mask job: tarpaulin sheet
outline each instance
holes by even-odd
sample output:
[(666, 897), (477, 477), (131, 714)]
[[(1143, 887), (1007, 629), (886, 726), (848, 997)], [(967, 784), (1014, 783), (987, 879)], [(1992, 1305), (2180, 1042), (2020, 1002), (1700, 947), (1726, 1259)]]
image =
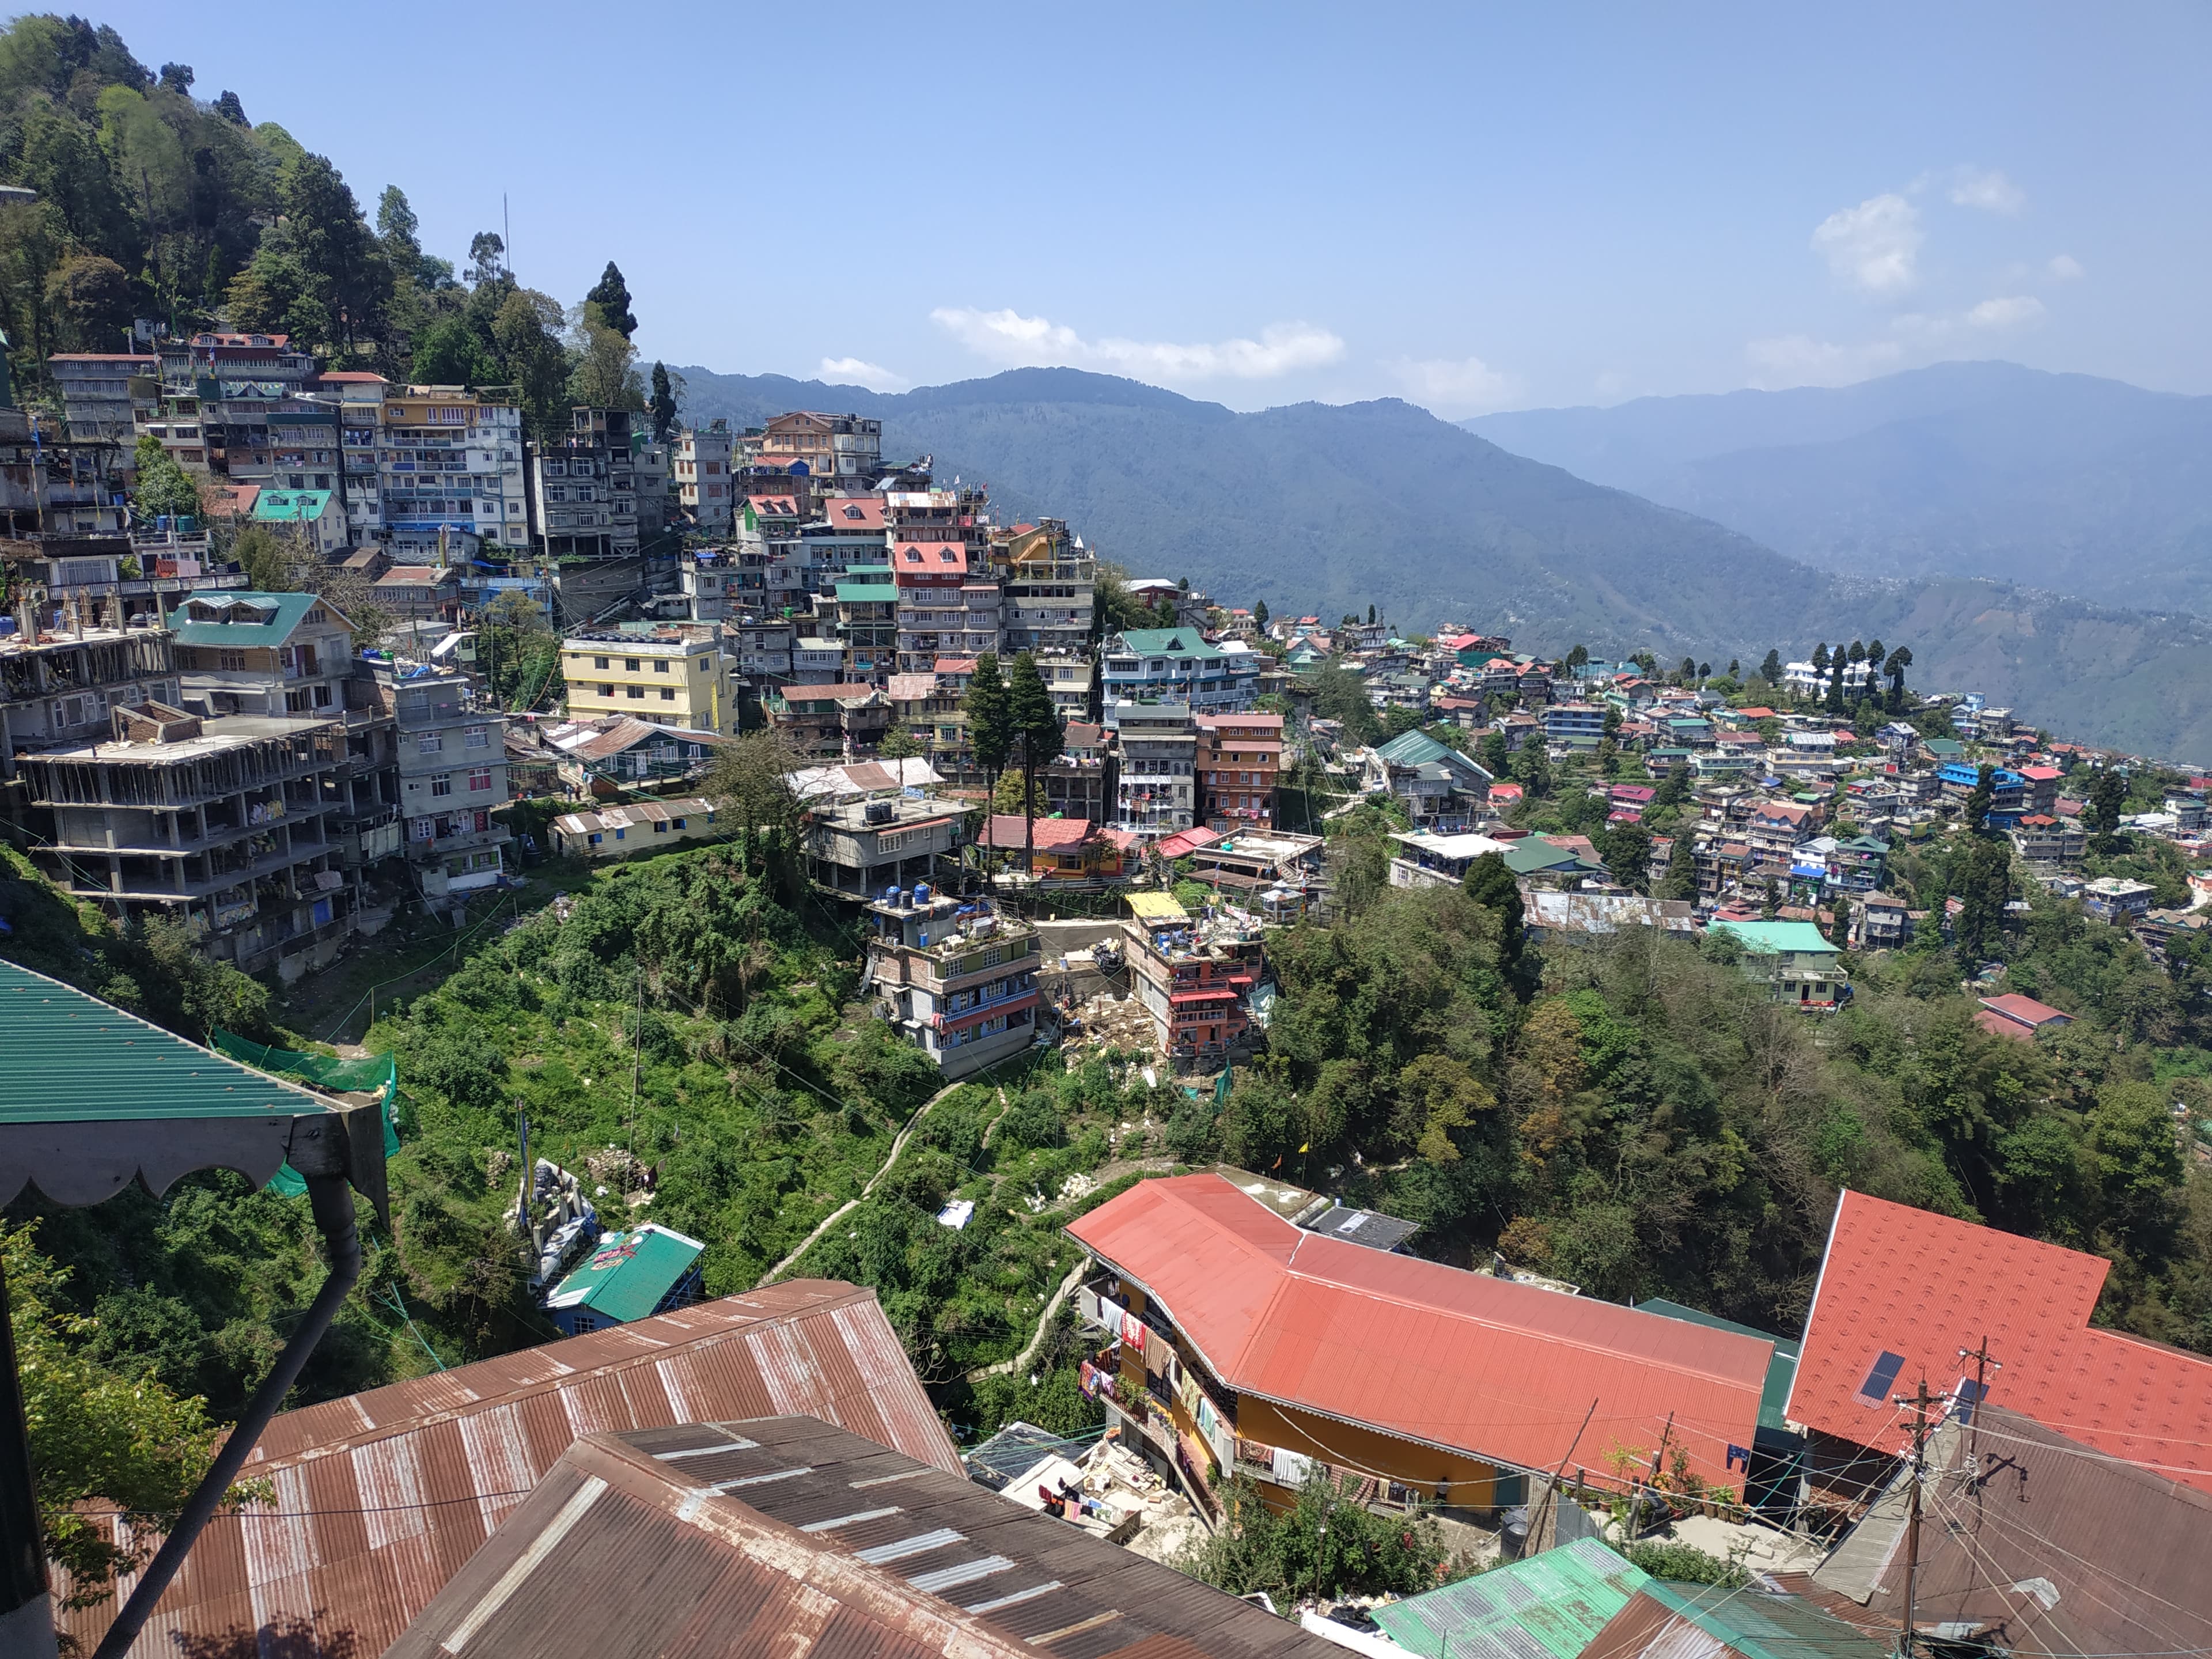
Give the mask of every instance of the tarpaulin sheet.
[[(276, 1075), (296, 1079), (334, 1091), (369, 1093), (378, 1097), (384, 1128), (386, 1158), (396, 1157), (399, 1148), (396, 1126), (398, 1090), (396, 1060), (391, 1053), (355, 1060), (276, 1048), (216, 1028), (211, 1033), (212, 1047), (225, 1056)], [(270, 1189), (295, 1196), (306, 1193), (305, 1179), (285, 1164), (269, 1183)]]

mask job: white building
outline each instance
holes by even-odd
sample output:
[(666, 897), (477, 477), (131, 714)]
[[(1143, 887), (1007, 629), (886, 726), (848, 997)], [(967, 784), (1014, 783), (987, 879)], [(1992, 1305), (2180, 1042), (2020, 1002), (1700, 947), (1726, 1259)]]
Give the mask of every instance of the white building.
[(734, 439), (724, 422), (717, 421), (706, 430), (686, 429), (679, 434), (672, 447), (671, 484), (678, 503), (702, 533), (726, 534), (732, 524), (735, 488), (732, 470), (735, 447)]

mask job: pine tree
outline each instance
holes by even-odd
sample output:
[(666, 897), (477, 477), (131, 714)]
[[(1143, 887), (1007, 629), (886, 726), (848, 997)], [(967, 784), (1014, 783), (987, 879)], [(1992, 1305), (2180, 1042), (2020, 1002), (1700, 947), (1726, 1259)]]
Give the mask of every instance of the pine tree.
[(985, 652), (978, 657), (970, 684), (962, 701), (970, 742), (978, 765), (985, 771), (987, 789), (995, 790), (997, 780), (1012, 754), (1015, 738), (1006, 689), (997, 654)]
[(1526, 915), (1516, 878), (1500, 854), (1485, 853), (1471, 863), (1462, 880), (1462, 889), (1468, 897), (1493, 913), (1499, 924), (1498, 960), (1500, 969), (1509, 980), (1515, 977), (1522, 960)]
[(631, 296), (617, 265), (610, 259), (598, 283), (585, 296), (586, 319), (596, 320), (603, 326), (620, 334), (626, 342), (631, 339), (640, 325), (631, 308)]
[(1777, 649), (1770, 648), (1763, 660), (1759, 671), (1761, 678), (1771, 685), (1779, 686), (1783, 679), (1784, 672), (1783, 662)]
[(1964, 823), (1970, 831), (1982, 830), (1994, 799), (1994, 768), (1984, 763), (1979, 769), (1975, 783), (1965, 804)]
[(1826, 675), (1830, 665), (1830, 657), (1826, 645), (1824, 641), (1817, 644), (1811, 659), (1811, 665), (1816, 675)]
[(1024, 783), (1024, 848), (1025, 870), (1034, 873), (1034, 820), (1037, 774), (1064, 753), (1064, 725), (1032, 654), (1025, 649), (1014, 658), (1008, 678), (1006, 701), (1008, 722), (1019, 749)]
[(655, 444), (665, 444), (678, 420), (678, 405), (674, 380), (663, 362), (655, 361), (651, 374), (651, 396), (648, 406), (652, 416)]
[(1267, 628), (1269, 621), (1269, 611), (1264, 599), (1255, 600), (1253, 609), (1254, 620), (1257, 629), (1263, 631)]

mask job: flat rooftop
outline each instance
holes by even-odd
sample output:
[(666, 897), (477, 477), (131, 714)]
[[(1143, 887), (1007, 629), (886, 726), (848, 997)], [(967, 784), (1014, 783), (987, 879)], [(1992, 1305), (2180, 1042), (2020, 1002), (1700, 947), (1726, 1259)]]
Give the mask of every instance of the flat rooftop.
[(231, 715), (204, 720), (199, 736), (168, 743), (102, 741), (38, 750), (31, 754), (34, 759), (96, 763), (167, 763), (202, 758), (258, 741), (293, 737), (325, 729), (343, 729), (343, 720), (328, 717)]

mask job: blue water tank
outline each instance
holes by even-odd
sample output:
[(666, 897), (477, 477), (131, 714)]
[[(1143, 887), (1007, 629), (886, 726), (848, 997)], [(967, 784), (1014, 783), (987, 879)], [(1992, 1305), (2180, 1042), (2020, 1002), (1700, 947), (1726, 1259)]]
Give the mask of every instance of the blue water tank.
[(896, 908), (899, 905), (902, 890), (896, 886), (892, 886), (885, 890), (882, 896), (882, 902), (888, 906)]
[(914, 904), (917, 907), (924, 907), (929, 902), (932, 890), (927, 884), (917, 884), (913, 890)]

